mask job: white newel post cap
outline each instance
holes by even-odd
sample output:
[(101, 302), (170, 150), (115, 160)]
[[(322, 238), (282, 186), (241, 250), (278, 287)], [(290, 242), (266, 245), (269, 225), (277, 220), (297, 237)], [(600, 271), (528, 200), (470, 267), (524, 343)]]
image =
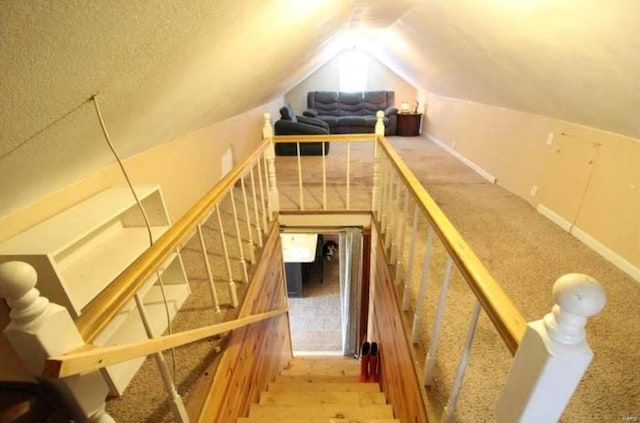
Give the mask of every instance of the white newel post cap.
[(11, 309), (10, 316), (12, 321), (20, 323), (27, 323), (35, 320), (45, 312), (49, 303), (48, 299), (41, 297), (39, 292), (35, 287), (38, 280), (38, 276), (36, 270), (29, 263), (18, 261), (11, 261), (0, 264), (0, 297), (5, 298)]
[(375, 133), (377, 135), (383, 136), (385, 131), (384, 123), (383, 118), (384, 120), (384, 111), (380, 110), (376, 112), (377, 122), (376, 120)]
[(271, 114), (267, 112), (265, 112), (263, 116), (264, 120), (263, 131), (263, 139), (272, 138), (273, 136), (273, 129), (271, 123)]
[(606, 292), (599, 282), (588, 275), (573, 273), (558, 278), (554, 284), (552, 293), (556, 304), (551, 312), (544, 317), (544, 325), (548, 332), (550, 338), (565, 344), (575, 344), (585, 340), (585, 332), (584, 328), (587, 318), (597, 314), (603, 309), (606, 302)]

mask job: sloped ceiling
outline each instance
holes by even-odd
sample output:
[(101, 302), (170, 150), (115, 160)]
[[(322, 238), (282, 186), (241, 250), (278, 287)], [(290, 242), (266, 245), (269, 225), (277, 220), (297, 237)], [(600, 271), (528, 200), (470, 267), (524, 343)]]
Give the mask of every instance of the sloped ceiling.
[(90, 98), (97, 94), (108, 127), (118, 149), (125, 157), (264, 103), (282, 94), (336, 52), (334, 42), (343, 31), (378, 34), (369, 49), (415, 85), (438, 94), (546, 115), (640, 138), (640, 0), (219, 0), (123, 1), (63, 0), (5, 0), (0, 3), (0, 193), (3, 204), (0, 214), (24, 204), (29, 197), (50, 192), (104, 167), (113, 160), (106, 148)]
[(475, 0), (435, 1), (423, 2), (395, 22), (386, 35), (379, 38), (372, 52), (381, 56), (400, 73), (419, 86), (434, 93), (543, 115), (640, 138), (640, 0)]
[(290, 80), (313, 64), (314, 57), (349, 20), (352, 2), (339, 0), (317, 1), (279, 0), (185, 0), (157, 1), (143, 0), (111, 1), (75, 0), (7, 0), (0, 2), (0, 154), (0, 199), (17, 207), (36, 194), (44, 194), (98, 170), (113, 161), (100, 130), (90, 97), (97, 94), (107, 126), (117, 148), (124, 157), (260, 105), (284, 92)]

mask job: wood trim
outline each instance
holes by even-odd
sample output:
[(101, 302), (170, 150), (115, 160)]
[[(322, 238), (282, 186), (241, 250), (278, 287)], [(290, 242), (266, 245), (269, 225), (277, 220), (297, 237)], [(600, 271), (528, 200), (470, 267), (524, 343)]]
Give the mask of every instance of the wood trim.
[(285, 135), (273, 136), (273, 143), (291, 143), (295, 142), (304, 143), (329, 142), (375, 142), (375, 133), (365, 133), (363, 134), (343, 134), (321, 135)]
[(415, 175), (402, 160), (389, 143), (385, 137), (379, 137), (378, 141), (399, 175), (407, 186), (444, 246), (448, 251), (461, 274), (467, 282), (475, 296), (476, 296), (511, 353), (515, 354), (524, 334), (527, 323), (522, 315), (466, 242), (419, 181)]
[[(194, 417), (192, 421), (205, 422), (236, 422), (237, 418), (247, 416), (250, 404), (257, 402), (260, 394), (283, 368), (291, 357), (291, 346), (288, 313), (233, 331), (229, 338), (218, 368), (204, 400), (200, 398), (190, 398), (189, 402), (193, 401), (204, 403), (199, 417)], [(239, 313), (241, 317), (274, 309), (283, 309), (287, 303), (283, 266), (274, 266), (273, 263), (282, 263), (282, 250), (279, 233), (279, 227), (276, 222), (272, 228), (265, 242), (263, 252), (256, 266)]]
[(218, 324), (203, 327), (157, 338), (137, 342), (105, 347), (87, 349), (83, 346), (81, 351), (71, 352), (61, 356), (51, 357), (46, 360), (43, 375), (49, 377), (59, 378), (97, 370), (121, 362), (178, 347), (215, 335), (231, 331), (286, 313), (286, 309), (262, 313)]
[(75, 321), (79, 331), (86, 343), (92, 343), (100, 333), (111, 321), (119, 311), (134, 295), (163, 262), (171, 254), (195, 231), (197, 226), (213, 209), (218, 202), (232, 189), (234, 184), (257, 157), (259, 157), (269, 144), (270, 140), (265, 140), (256, 148), (254, 152), (240, 163), (206, 194), (179, 220), (159, 239), (148, 249), (142, 254), (119, 276), (93, 300), (86, 306), (82, 313)]
[(371, 327), (372, 331), (369, 335), (369, 339), (379, 343), (379, 364), (381, 385), (396, 413), (396, 418), (403, 422), (428, 423), (428, 419), (425, 402), (410, 348), (409, 336), (403, 323), (393, 279), (386, 261), (385, 250), (382, 239), (379, 235), (375, 228), (376, 234), (372, 237), (371, 248), (376, 250), (372, 257), (376, 261), (373, 263), (372, 298)]

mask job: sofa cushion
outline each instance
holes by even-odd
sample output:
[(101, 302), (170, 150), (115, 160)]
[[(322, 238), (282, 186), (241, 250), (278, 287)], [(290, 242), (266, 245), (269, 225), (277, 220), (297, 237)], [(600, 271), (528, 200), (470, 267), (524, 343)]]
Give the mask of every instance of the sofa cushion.
[(355, 93), (346, 93), (340, 92), (338, 96), (338, 100), (339, 116), (349, 116), (360, 115), (363, 107), (363, 98), (361, 92)]
[(339, 117), (337, 120), (337, 125), (340, 126), (360, 126), (364, 125), (365, 122), (363, 117), (361, 116), (342, 116), (344, 117)]
[(385, 110), (389, 106), (393, 105), (389, 100), (387, 91), (370, 91), (364, 93), (363, 106), (361, 114), (366, 115), (375, 115), (376, 112), (380, 110)]
[(319, 115), (338, 116), (339, 111), (338, 102), (338, 92), (309, 92), (307, 101), (308, 103), (308, 107), (317, 111)]
[(327, 115), (318, 115), (316, 119), (320, 119), (328, 124), (330, 128), (334, 128), (337, 126), (338, 122), (338, 118), (337, 116)]

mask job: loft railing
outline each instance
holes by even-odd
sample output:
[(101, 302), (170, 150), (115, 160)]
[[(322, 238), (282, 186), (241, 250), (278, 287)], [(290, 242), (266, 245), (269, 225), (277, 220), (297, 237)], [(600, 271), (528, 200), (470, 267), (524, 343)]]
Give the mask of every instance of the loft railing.
[[(235, 167), (92, 301), (83, 310), (74, 323), (66, 309), (48, 302), (35, 288), (38, 276), (32, 266), (23, 262), (7, 262), (0, 265), (0, 296), (5, 297), (11, 308), (11, 323), (5, 332), (34, 377), (58, 377), (73, 397), (73, 406), (81, 413), (76, 417), (82, 420), (104, 422), (113, 421), (104, 408), (107, 389), (96, 370), (134, 358), (148, 355), (155, 358), (176, 421), (187, 422), (189, 418), (168, 367), (161, 352), (264, 320), (282, 314), (281, 309), (218, 324), (208, 325), (183, 332), (163, 336), (153, 332), (145, 305), (138, 293), (154, 275), (162, 284), (162, 267), (169, 257), (181, 252), (187, 244), (199, 245), (209, 287), (210, 308), (215, 314), (222, 311), (219, 295), (220, 286), (227, 288), (225, 306), (236, 309), (240, 302), (238, 284), (249, 283), (249, 266), (255, 263), (263, 246), (263, 239), (269, 231), (277, 210), (273, 146), (265, 139), (252, 154)], [(133, 300), (136, 306), (149, 340), (130, 344), (99, 347), (92, 345), (123, 308), (128, 307)], [(213, 270), (215, 260), (217, 267), (224, 268), (224, 277), (215, 277)], [(43, 372), (44, 358), (49, 358)], [(220, 250), (212, 254), (212, 246)]]
[[(396, 285), (401, 286), (401, 309), (408, 312), (412, 303), (411, 341), (428, 345), (422, 375), (423, 386), (429, 387), (434, 384), (434, 375), (447, 294), (452, 272), (457, 271), (465, 281), (476, 299), (471, 315), (471, 320), (446, 405), (439, 418), (446, 423), (452, 421), (462, 386), (480, 313), (484, 311), (507, 348), (515, 357), (507, 382), (496, 408), (498, 422), (555, 422), (563, 411), (592, 357), (592, 353), (585, 341), (583, 328), (587, 318), (599, 312), (604, 305), (605, 293), (597, 282), (586, 275), (569, 274), (558, 279), (553, 289), (555, 305), (552, 311), (542, 319), (528, 324), (507, 295), (384, 136), (383, 114), (379, 111), (375, 134), (363, 134), (332, 136), (275, 136), (273, 142), (296, 142), (297, 182), (284, 181), (279, 173), (278, 189), (282, 196), (297, 191), (298, 203), (291, 202), (291, 209), (310, 212), (352, 210), (353, 181), (351, 144), (367, 142), (372, 147), (359, 157), (361, 167), (364, 160), (374, 169), (369, 181), (362, 183), (370, 201), (369, 211), (384, 242), (387, 264), (392, 268)], [(420, 334), (424, 311), (427, 284), (433, 283), (432, 253), (435, 242), (439, 242), (447, 252), (435, 315), (427, 339), (421, 339)], [(333, 193), (345, 201), (333, 207), (327, 207), (327, 163), (332, 160), (345, 163), (336, 173), (344, 175), (344, 182), (337, 184), (343, 191)], [(323, 154), (320, 160), (301, 156), (300, 144), (329, 141), (331, 147), (347, 142), (346, 150), (338, 157), (327, 157)], [(304, 198), (319, 196), (303, 183), (303, 175), (319, 165), (322, 170), (321, 191), (322, 202), (312, 209)], [(278, 158), (276, 164), (291, 165), (291, 158)], [(419, 275), (417, 295), (413, 293), (412, 286)], [(321, 184), (312, 178), (310, 184)]]
[[(432, 249), (436, 238), (448, 252), (422, 380), (427, 387), (432, 384), (448, 286), (454, 267), (464, 279), (477, 300), (449, 399), (441, 420), (451, 421), (460, 391), (479, 315), (483, 309), (510, 352), (516, 355), (505, 389), (497, 406), (498, 420), (502, 422), (525, 421), (537, 422), (556, 421), (592, 357), (584, 339), (585, 318), (598, 312), (604, 306), (604, 295), (597, 282), (583, 275), (569, 275), (559, 279), (554, 288), (556, 306), (544, 319), (527, 324), (518, 310), (385, 138), (380, 112), (375, 134), (324, 136), (273, 137), (269, 116), (265, 115), (264, 140), (250, 157), (237, 166), (87, 307), (74, 325), (63, 309), (49, 304), (34, 288), (37, 277), (27, 263), (6, 263), (0, 266), (1, 293), (12, 309), (12, 334), (8, 336), (16, 348), (40, 348), (39, 353), (24, 356), (33, 375), (40, 375), (43, 359), (54, 355), (46, 374), (60, 377), (89, 372), (67, 385), (89, 421), (110, 421), (99, 389), (87, 394), (100, 376), (92, 370), (148, 353), (156, 357), (177, 421), (189, 421), (160, 352), (216, 333), (231, 326), (210, 325), (188, 333), (181, 333), (158, 338), (149, 332), (150, 341), (129, 345), (85, 350), (118, 312), (135, 297), (137, 292), (171, 254), (180, 250), (191, 237), (198, 236), (210, 285), (211, 308), (221, 310), (202, 228), (214, 213), (219, 234), (231, 307), (239, 304), (235, 280), (248, 282), (248, 264), (255, 262), (269, 223), (277, 218), (280, 211), (295, 209), (305, 212), (363, 211), (370, 213), (384, 243), (387, 263), (392, 268), (396, 284), (404, 287), (401, 307), (406, 310), (413, 302), (412, 339), (416, 343), (423, 315), (426, 286), (430, 279)], [(344, 167), (336, 165), (334, 156), (323, 155), (319, 158), (301, 157), (300, 145), (309, 142), (328, 142), (345, 147)], [(298, 154), (294, 158), (297, 170), (293, 175), (277, 174), (273, 143), (296, 142)], [(233, 233), (238, 242), (239, 277), (234, 276), (227, 241), (227, 233)], [(280, 314), (275, 311), (231, 323), (238, 327)], [(231, 219), (221, 218), (221, 203), (227, 197), (231, 203)], [(56, 324), (55, 330), (71, 334), (65, 339), (51, 339), (47, 332), (53, 330), (52, 321)], [(411, 299), (415, 273), (420, 275), (418, 295)], [(24, 333), (30, 333), (33, 339), (25, 344)], [(371, 172), (364, 177), (353, 168)], [(236, 197), (242, 197), (242, 207), (237, 208)], [(542, 415), (538, 409), (540, 403), (547, 405)], [(246, 252), (242, 242), (243, 237), (249, 240)], [(556, 396), (549, 405), (549, 391)], [(314, 178), (319, 166), (320, 183)], [(423, 250), (422, 262), (416, 254)], [(426, 236), (419, 228), (427, 226)], [(138, 302), (143, 317), (145, 308)]]

